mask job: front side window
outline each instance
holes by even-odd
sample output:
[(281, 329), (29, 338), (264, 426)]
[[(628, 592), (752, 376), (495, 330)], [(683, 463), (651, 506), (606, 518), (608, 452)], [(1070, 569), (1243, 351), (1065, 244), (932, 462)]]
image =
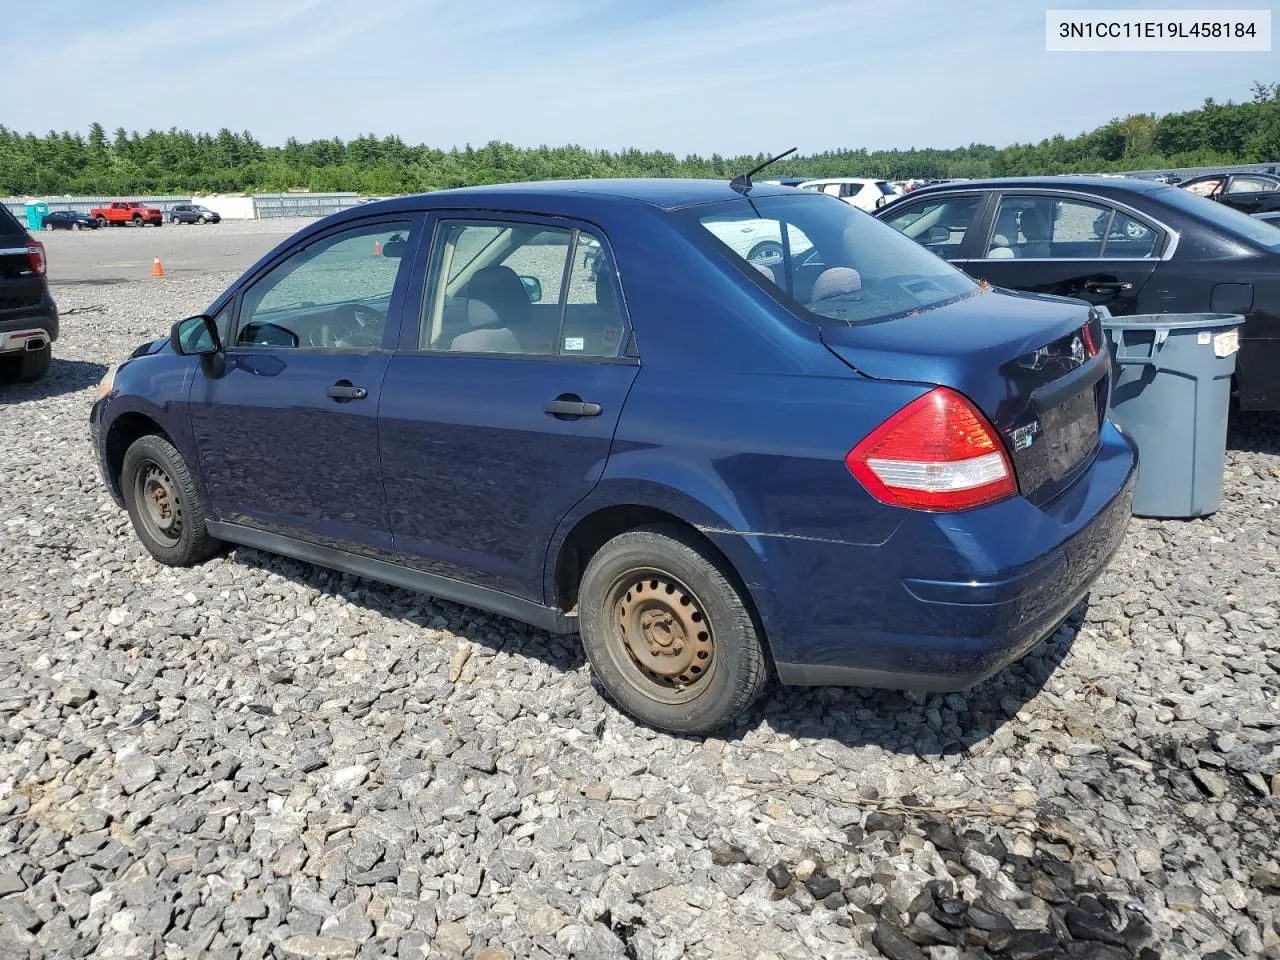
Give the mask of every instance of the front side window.
[(446, 221), (437, 226), (419, 336), (419, 349), (460, 353), (604, 358), (617, 357), (623, 341), (623, 322), (615, 268), (601, 240), (588, 231), (518, 222)]
[[(721, 252), (803, 319), (818, 323), (860, 324), (936, 307), (977, 293), (980, 287), (970, 277), (875, 218), (845, 203), (834, 203), (823, 197), (795, 196), (729, 200), (673, 213), (684, 229), (712, 236)], [(750, 261), (743, 249), (723, 240), (738, 224), (767, 220), (772, 237), (777, 237), (784, 250), (778, 262), (771, 265)]]
[(1182, 188), (1195, 195), (1203, 197), (1210, 197), (1220, 188), (1223, 182), (1221, 178), (1213, 178), (1196, 182), (1189, 184)]
[(980, 197), (975, 196), (940, 198), (916, 204), (882, 221), (940, 256), (950, 259), (956, 259), (979, 204)]
[(243, 295), (235, 346), (335, 350), (377, 349), (382, 346), (390, 303), (412, 227), (410, 221), (377, 223), (351, 228), (310, 243), (253, 283)]

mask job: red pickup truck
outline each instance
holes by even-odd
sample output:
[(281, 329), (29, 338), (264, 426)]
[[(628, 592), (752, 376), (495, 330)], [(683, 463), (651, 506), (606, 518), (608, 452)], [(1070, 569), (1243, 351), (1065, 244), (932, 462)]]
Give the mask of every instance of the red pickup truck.
[(118, 201), (109, 203), (108, 206), (91, 209), (89, 214), (98, 220), (100, 226), (117, 226), (131, 224), (141, 227), (148, 223), (158, 227), (163, 225), (163, 213), (160, 209), (137, 202)]

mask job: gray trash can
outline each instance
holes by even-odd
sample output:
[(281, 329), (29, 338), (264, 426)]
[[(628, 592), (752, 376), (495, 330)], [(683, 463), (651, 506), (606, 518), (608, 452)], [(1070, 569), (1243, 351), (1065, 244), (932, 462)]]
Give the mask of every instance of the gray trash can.
[(1113, 415), (1136, 442), (1139, 452), (1138, 476), (1132, 512), (1139, 517), (1188, 518), (1214, 513), (1220, 506), (1224, 473), (1227, 422), (1239, 334), (1244, 317), (1237, 314), (1204, 313), (1117, 316), (1102, 319), (1112, 356), (1112, 384), (1110, 405)]

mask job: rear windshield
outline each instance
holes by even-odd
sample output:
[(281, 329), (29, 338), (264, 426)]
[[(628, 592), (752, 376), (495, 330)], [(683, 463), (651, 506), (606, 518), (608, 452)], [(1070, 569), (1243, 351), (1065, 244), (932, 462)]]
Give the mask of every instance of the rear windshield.
[(1217, 201), (1198, 196), (1179, 186), (1168, 186), (1152, 194), (1168, 204), (1230, 233), (1242, 236), (1250, 242), (1272, 250), (1280, 249), (1280, 234), (1274, 228), (1242, 212)]
[(853, 325), (926, 310), (978, 293), (978, 284), (964, 273), (870, 215), (838, 199), (824, 195), (800, 194), (786, 197), (744, 198), (690, 208), (677, 214), (687, 229), (705, 231), (714, 237), (727, 258), (799, 316), (814, 323)]
[(882, 194), (891, 195), (896, 192), (892, 185), (882, 181), (877, 183), (878, 186)]

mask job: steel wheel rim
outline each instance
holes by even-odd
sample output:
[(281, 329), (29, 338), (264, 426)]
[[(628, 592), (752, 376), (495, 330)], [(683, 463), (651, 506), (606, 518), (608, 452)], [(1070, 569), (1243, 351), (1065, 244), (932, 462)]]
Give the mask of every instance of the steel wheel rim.
[(781, 262), (783, 255), (781, 245), (775, 246), (765, 246), (753, 257), (748, 257), (751, 263), (767, 266), (771, 266)]
[(718, 666), (714, 633), (705, 611), (705, 606), (688, 586), (668, 572), (652, 568), (638, 568), (618, 576), (610, 590), (603, 610), (608, 632), (608, 651), (615, 666), (632, 689), (653, 700), (668, 704), (687, 703), (700, 695), (710, 682)]
[(137, 504), (139, 518), (149, 534), (158, 541), (169, 546), (176, 545), (181, 539), (183, 528), (183, 518), (181, 504), (172, 480), (164, 469), (153, 461), (144, 461), (136, 472), (135, 485), (135, 500)]

